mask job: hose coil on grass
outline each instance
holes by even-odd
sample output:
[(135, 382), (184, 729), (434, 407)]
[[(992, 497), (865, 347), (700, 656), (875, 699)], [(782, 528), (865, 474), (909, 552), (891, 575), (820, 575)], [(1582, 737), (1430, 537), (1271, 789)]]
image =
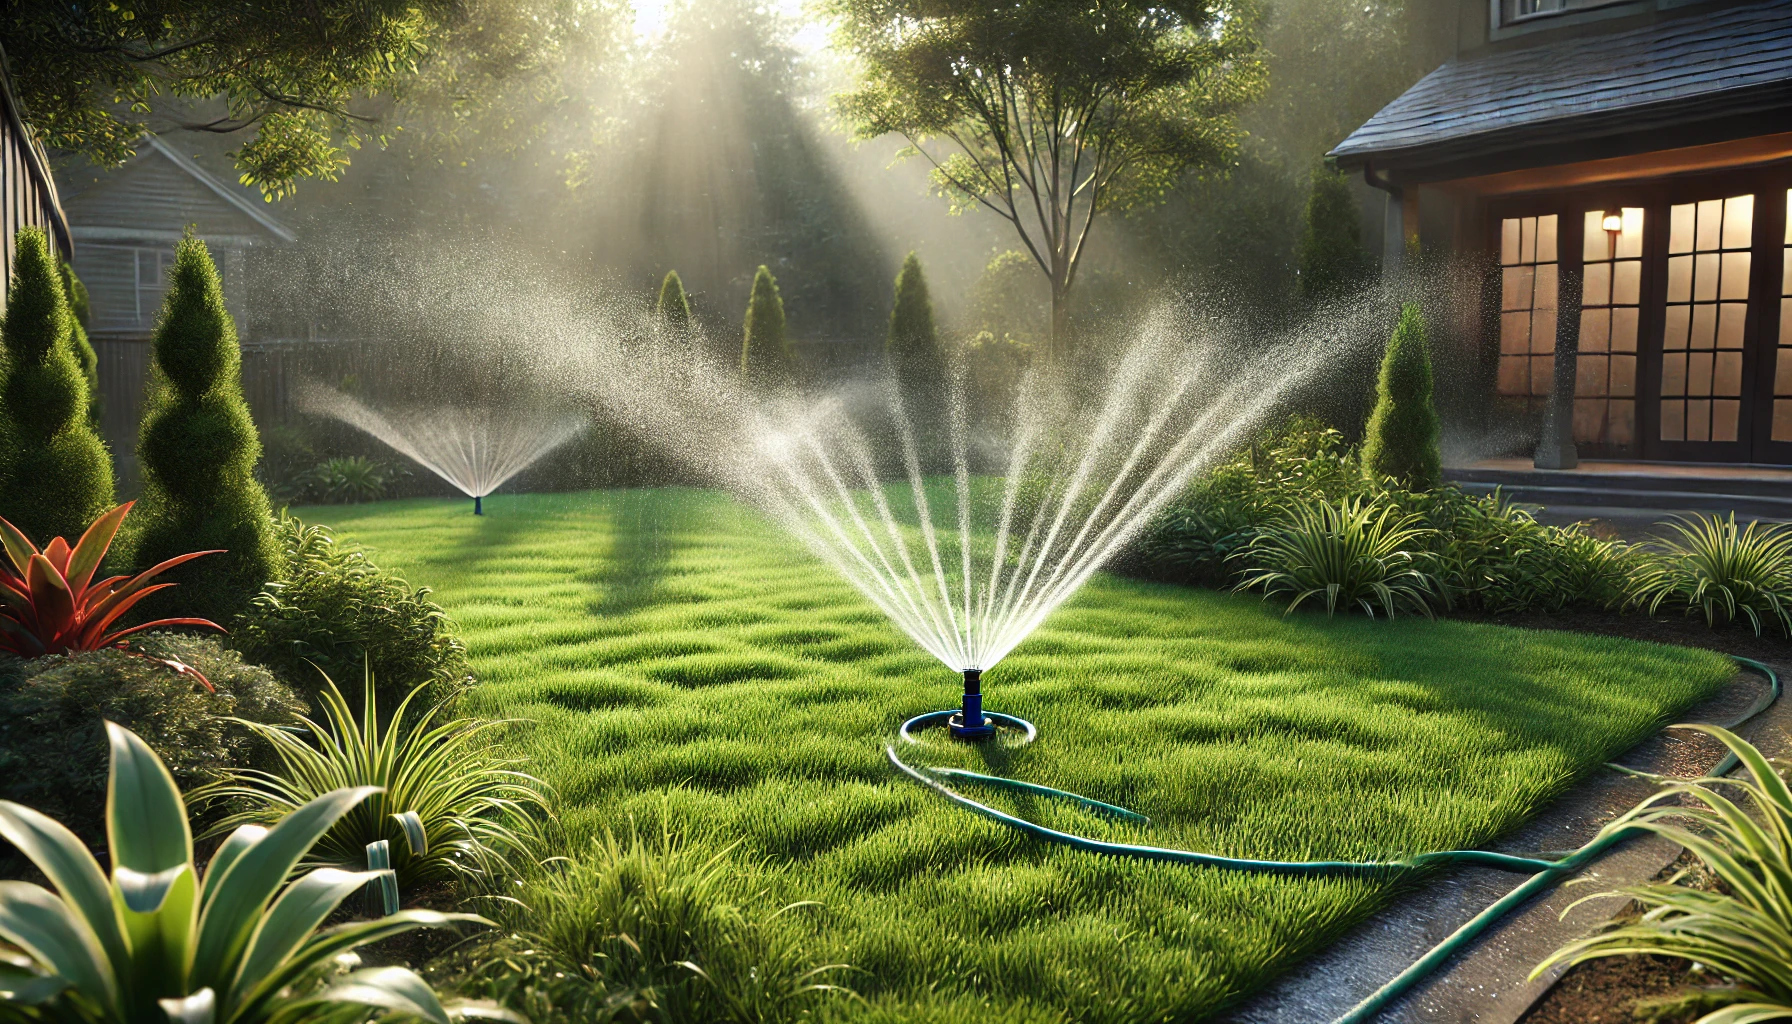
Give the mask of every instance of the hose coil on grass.
[[(1578, 871), (1621, 842), (1644, 831), (1634, 826), (1604, 829), (1588, 843), (1558, 859), (1517, 856), (1482, 850), (1435, 851), (1390, 861), (1274, 861), (1227, 857), (1214, 854), (1091, 839), (1036, 824), (964, 796), (944, 784), (947, 779), (1070, 802), (1098, 814), (1145, 825), (1150, 819), (1131, 810), (1060, 789), (959, 769), (910, 766), (898, 756), (895, 745), (886, 745), (886, 756), (899, 771), (966, 810), (1036, 838), (1092, 853), (1231, 870), (1301, 876), (1388, 874), (1452, 865), (1473, 865), (1515, 872), (1531, 872), (1533, 876), (1470, 920), (1406, 969), (1333, 1023), (1364, 1024), (1514, 909)], [(1783, 693), (1779, 675), (1762, 662), (1735, 656), (1736, 663), (1765, 677), (1770, 685), (1747, 710), (1722, 728), (1735, 729), (1769, 708)], [(1706, 775), (1724, 775), (1736, 767), (1738, 758), (1732, 752)], [(904, 723), (900, 736), (909, 743), (919, 742), (909, 733), (917, 719)], [(1031, 725), (1026, 725), (1028, 742), (1036, 734)]]

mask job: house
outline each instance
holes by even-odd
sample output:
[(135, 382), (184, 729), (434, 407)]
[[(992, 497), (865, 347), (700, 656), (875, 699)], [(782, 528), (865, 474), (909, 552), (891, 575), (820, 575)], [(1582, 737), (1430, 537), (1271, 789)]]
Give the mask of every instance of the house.
[(1347, 137), (1330, 156), (1388, 195), (1384, 264), (1395, 265), (1411, 247), (1482, 260), (1487, 286), (1467, 303), (1487, 401), (1484, 415), (1522, 438), (1520, 450), (1537, 469), (1574, 469), (1581, 460), (1792, 465), (1792, 224), (1787, 217), (1792, 184), (1792, 0), (1443, 0), (1457, 9), (1454, 55)]
[(0, 257), (4, 257), (5, 277), (9, 284), (17, 231), (27, 226), (45, 229), (65, 260), (73, 250), (69, 226), (60, 203), (56, 186), (46, 154), (25, 121), (4, 71), (5, 55), (0, 51), (0, 237)]
[(177, 244), (187, 229), (206, 242), (219, 269), (227, 306), (236, 322), (245, 352), (244, 387), (257, 413), (285, 402), (284, 375), (278, 350), (264, 353), (252, 331), (250, 266), (259, 251), (296, 242), (295, 233), (271, 215), (258, 193), (219, 176), (169, 141), (154, 135), (147, 137), (135, 157), (117, 169), (97, 168), (72, 158), (58, 165), (70, 235), (77, 246), (71, 266), (87, 288), (90, 306), (89, 335), (99, 359), (103, 433), (117, 461), (121, 489), (132, 490), (136, 481), (134, 449), (149, 373), (150, 341), (166, 290)]

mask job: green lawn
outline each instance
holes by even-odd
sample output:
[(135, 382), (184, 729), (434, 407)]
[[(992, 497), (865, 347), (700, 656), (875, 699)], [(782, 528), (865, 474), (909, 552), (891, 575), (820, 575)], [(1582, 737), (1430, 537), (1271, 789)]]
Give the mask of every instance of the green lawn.
[[(1278, 878), (1100, 858), (1022, 839), (896, 777), (882, 751), (902, 718), (954, 704), (958, 681), (765, 520), (716, 493), (671, 489), (491, 498), (480, 520), (464, 501), (414, 501), (303, 510), (435, 592), (463, 629), (482, 684), (470, 700), (474, 713), (534, 719), (514, 740), (558, 791), (575, 837), (671, 814), (676, 828), (735, 842), (735, 871), (777, 901), (818, 900), (810, 957), (855, 965), (853, 1017), (895, 1020), (1159, 1021), (1201, 1020), (1324, 945), (1395, 892), (1394, 880)], [(1040, 741), (1019, 750), (928, 743), (914, 755), (1075, 790), (1149, 814), (1151, 827), (1117, 827), (1060, 806), (1007, 804), (1022, 814), (1089, 834), (1260, 858), (1365, 858), (1486, 843), (1732, 675), (1719, 656), (1608, 639), (1447, 622), (1281, 617), (1256, 599), (1100, 577), (984, 678), (987, 706), (1035, 721)]]

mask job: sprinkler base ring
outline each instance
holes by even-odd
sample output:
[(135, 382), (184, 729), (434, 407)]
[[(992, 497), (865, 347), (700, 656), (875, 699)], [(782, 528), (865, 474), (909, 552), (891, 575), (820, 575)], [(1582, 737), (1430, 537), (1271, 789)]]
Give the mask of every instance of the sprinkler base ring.
[(988, 711), (982, 712), (982, 716), (991, 726), (990, 731), (982, 734), (962, 735), (962, 713), (961, 709), (949, 709), (916, 716), (904, 722), (898, 731), (903, 740), (909, 743), (919, 743), (920, 739), (912, 734), (916, 730), (947, 726), (954, 738), (975, 741), (995, 737), (995, 727), (1000, 726), (1024, 732), (1024, 738), (1019, 739), (1015, 745), (1022, 745), (1033, 742), (1037, 736), (1037, 729), (1033, 724), (1017, 717)]

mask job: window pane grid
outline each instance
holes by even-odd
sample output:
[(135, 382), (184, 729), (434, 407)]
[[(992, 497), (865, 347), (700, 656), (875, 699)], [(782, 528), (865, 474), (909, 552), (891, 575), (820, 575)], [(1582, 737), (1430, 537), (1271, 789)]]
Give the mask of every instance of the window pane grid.
[(1670, 216), (1661, 383), (1661, 439), (1665, 441), (1730, 442), (1738, 440), (1744, 340), (1751, 262), (1754, 196), (1748, 195), (1672, 206)]
[(1643, 208), (1625, 208), (1617, 212), (1616, 230), (1607, 227), (1607, 210), (1588, 211), (1584, 214), (1582, 303), (1579, 327), (1573, 433), (1577, 442), (1623, 446), (1634, 444), (1636, 411), (1635, 403), (1644, 219)]
[(1530, 406), (1551, 394), (1558, 300), (1557, 215), (1545, 216), (1503, 219), (1501, 223), (1501, 293), (1500, 352), (1497, 391), (1502, 396), (1522, 399)]

